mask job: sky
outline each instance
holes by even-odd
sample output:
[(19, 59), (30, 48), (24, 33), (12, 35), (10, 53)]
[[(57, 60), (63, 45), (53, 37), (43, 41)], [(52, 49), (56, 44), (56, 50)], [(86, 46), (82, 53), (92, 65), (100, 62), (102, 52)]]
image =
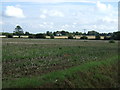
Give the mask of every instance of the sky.
[(50, 32), (65, 30), (65, 31), (74, 32), (78, 31), (83, 33), (85, 28), (86, 32), (93, 30), (97, 31), (101, 33), (105, 33), (118, 31), (118, 0), (3, 0), (5, 1), (0, 1), (0, 8), (2, 8), (1, 12), (0, 13), (0, 27), (2, 27), (0, 31), (1, 32), (13, 32), (16, 26), (19, 25), (23, 28), (24, 32), (37, 33), (44, 33), (47, 31), (52, 31)]

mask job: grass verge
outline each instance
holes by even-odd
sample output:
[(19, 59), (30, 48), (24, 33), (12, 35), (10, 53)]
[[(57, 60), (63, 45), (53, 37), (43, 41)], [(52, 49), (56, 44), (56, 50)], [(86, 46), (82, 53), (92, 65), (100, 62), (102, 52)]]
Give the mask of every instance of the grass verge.
[(117, 81), (117, 71), (118, 65), (117, 67), (118, 60), (118, 56), (115, 56), (111, 58), (106, 59), (108, 60), (96, 61), (91, 61), (81, 65), (77, 66), (64, 70), (57, 71), (46, 74), (42, 76), (34, 77), (31, 78), (25, 77), (10, 81), (4, 81), (3, 84), (3, 88), (42, 88), (46, 87), (53, 88), (63, 87), (63, 88), (67, 87), (72, 88), (98, 88), (102, 87), (111, 88), (111, 87), (115, 88), (119, 86), (118, 82)]

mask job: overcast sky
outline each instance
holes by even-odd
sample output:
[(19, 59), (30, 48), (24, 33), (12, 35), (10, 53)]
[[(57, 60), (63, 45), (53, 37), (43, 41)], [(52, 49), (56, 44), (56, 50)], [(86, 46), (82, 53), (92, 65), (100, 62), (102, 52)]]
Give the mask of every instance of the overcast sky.
[[(16, 25), (20, 25), (23, 29), (25, 31), (27, 31), (31, 33), (39, 33), (49, 31), (58, 31), (63, 30), (72, 32), (75, 31), (83, 32), (84, 30), (82, 29), (86, 29), (86, 32), (92, 30), (94, 30), (100, 32), (113, 32), (118, 30), (118, 0), (5, 0), (0, 3), (0, 8), (2, 8), (2, 12), (0, 12), (0, 26), (2, 26), (2, 30), (0, 31), (9, 32), (13, 32), (13, 31), (16, 26)], [(1, 18), (2, 16), (2, 20)]]

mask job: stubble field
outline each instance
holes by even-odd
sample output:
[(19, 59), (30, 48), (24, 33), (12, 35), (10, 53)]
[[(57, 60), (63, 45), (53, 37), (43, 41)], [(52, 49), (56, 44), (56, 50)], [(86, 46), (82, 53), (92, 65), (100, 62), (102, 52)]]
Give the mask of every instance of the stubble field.
[(118, 76), (117, 72), (118, 68), (117, 61), (118, 63), (118, 42), (113, 43), (109, 43), (109, 41), (107, 41), (97, 40), (99, 41), (93, 40), (84, 41), (80, 40), (56, 39), (10, 39), (4, 38), (2, 41), (2, 72), (3, 88), (43, 88), (47, 87), (54, 88), (62, 87), (63, 88), (67, 87), (72, 88), (87, 88), (112, 87), (118, 87), (119, 85), (117, 80)]

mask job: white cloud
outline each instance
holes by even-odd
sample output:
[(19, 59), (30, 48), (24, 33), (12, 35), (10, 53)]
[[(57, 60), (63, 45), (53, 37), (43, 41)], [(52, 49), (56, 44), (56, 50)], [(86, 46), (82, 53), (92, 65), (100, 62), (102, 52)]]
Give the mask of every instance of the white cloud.
[(47, 14), (48, 10), (46, 9), (42, 10), (41, 10), (43, 14)]
[[(84, 2), (93, 3), (97, 1), (98, 0), (4, 0), (0, 2), (36, 2), (47, 3), (51, 3), (64, 2)], [(103, 2), (118, 2), (120, 0), (100, 0)]]
[(46, 15), (40, 15), (40, 18), (45, 19), (46, 17)]
[(63, 12), (62, 12), (58, 10), (52, 10), (42, 9), (44, 10), (40, 10), (42, 14), (40, 17), (42, 18), (46, 18), (46, 16), (57, 17), (64, 17), (64, 16)]
[(64, 17), (64, 14), (62, 12), (55, 10), (51, 10), (49, 13), (50, 16), (55, 16), (60, 17)]
[(47, 25), (47, 22), (43, 22), (44, 25)]
[(116, 27), (118, 23), (118, 19), (113, 17), (105, 16), (103, 17), (102, 17), (98, 19), (97, 18), (95, 22), (92, 23), (95, 24), (96, 23), (98, 25), (105, 25), (109, 27), (107, 28), (110, 28), (109, 25), (113, 25), (111, 26), (116, 25)]
[(118, 22), (118, 20), (113, 18), (105, 17), (101, 20), (103, 20), (103, 22), (114, 23)]
[(99, 0), (97, 3), (97, 7), (102, 10), (106, 10), (107, 6), (104, 4), (102, 4)]
[(92, 30), (93, 30), (97, 31), (101, 33), (106, 32), (113, 32), (117, 30), (119, 28), (115, 25), (109, 25), (103, 24), (99, 25), (93, 24), (95, 25), (84, 25), (80, 26), (83, 33), (83, 29), (86, 29), (86, 32)]
[(103, 32), (104, 29), (104, 33), (106, 30), (106, 32), (111, 31), (109, 32), (113, 31), (112, 32), (116, 30), (117, 30), (117, 26), (111, 26), (113, 25), (109, 26), (109, 29), (107, 25), (100, 25), (97, 27), (100, 32)]
[(2, 23), (4, 22), (0, 21), (0, 25), (4, 24)]
[(18, 1), (14, 0), (5, 0), (1, 2), (34, 2), (47, 3), (53, 3), (66, 2), (89, 2), (94, 3), (94, 1), (84, 0), (16, 0)]
[(50, 25), (54, 25), (54, 23), (52, 22), (50, 22)]
[(39, 24), (40, 27), (44, 27), (44, 25), (43, 24)]
[[(68, 31), (72, 30), (71, 31), (79, 30), (77, 31), (83, 31), (83, 29), (91, 30), (93, 29), (97, 31), (107, 32), (116, 30), (117, 26), (117, 8), (119, 7), (115, 6), (118, 3), (107, 3), (101, 2), (101, 0), (98, 1), (100, 2), (95, 1), (97, 2), (94, 4), (86, 4), (78, 3), (76, 6), (76, 3), (69, 3), (51, 4), (41, 4), (38, 6), (34, 5), (37, 3), (29, 4), (31, 5), (30, 8), (31, 9), (30, 11), (28, 7), (26, 10), (26, 6), (22, 5), (22, 2), (19, 7), (20, 8), (25, 8), (22, 10), (25, 10), (27, 15), (33, 16), (28, 19), (28, 18), (25, 19), (20, 21), (22, 23), (24, 23), (24, 25), (31, 23), (32, 23), (33, 26), (27, 27), (26, 26), (27, 30), (30, 30), (34, 32), (40, 31), (41, 32), (42, 30), (45, 31), (47, 30), (54, 31), (61, 29), (63, 29)], [(5, 18), (4, 20), (6, 19), (6, 22), (10, 22), (8, 24), (12, 22), (12, 19), (17, 23), (19, 22), (16, 18), (9, 18), (9, 21), (8, 18)], [(33, 11), (38, 9), (39, 7), (39, 11)], [(10, 30), (9, 28), (10, 26), (5, 30)], [(47, 0), (43, 0), (41, 1), (45, 1)], [(92, 0), (90, 1), (94, 1), (96, 0)], [(34, 28), (30, 28), (30, 27), (34, 27)], [(36, 26), (38, 28), (35, 28)], [(58, 18), (61, 17), (63, 18)], [(37, 4), (39, 4), (38, 2)], [(17, 5), (16, 7), (18, 7)]]
[(99, 10), (102, 11), (107, 11), (112, 9), (112, 6), (110, 4), (106, 5), (107, 4), (102, 3), (99, 1), (97, 1), (96, 5)]
[(51, 30), (53, 27), (54, 26), (50, 26)]
[(74, 22), (73, 25), (76, 25), (78, 23)]
[(52, 22), (43, 22), (39, 24), (40, 28), (49, 29), (49, 28), (53, 28), (54, 23)]
[(62, 24), (61, 29), (69, 29), (70, 27), (70, 25), (66, 24), (64, 25), (63, 26)]
[(5, 15), (8, 16), (19, 18), (24, 18), (26, 16), (23, 14), (23, 10), (20, 8), (13, 6), (7, 6), (6, 8)]

